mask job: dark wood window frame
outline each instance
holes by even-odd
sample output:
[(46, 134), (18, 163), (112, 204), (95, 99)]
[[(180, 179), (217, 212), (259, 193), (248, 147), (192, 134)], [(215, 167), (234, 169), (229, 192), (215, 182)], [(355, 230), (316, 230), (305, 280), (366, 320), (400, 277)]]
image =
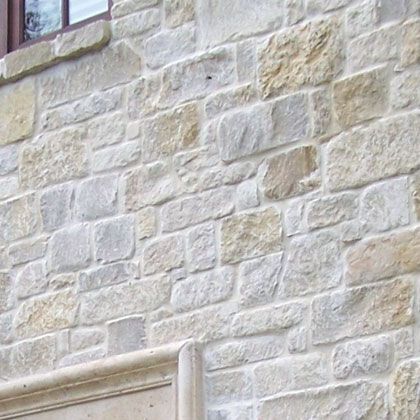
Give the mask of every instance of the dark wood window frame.
[(69, 23), (69, 0), (62, 0), (62, 29), (33, 40), (24, 41), (24, 0), (0, 0), (0, 58), (9, 52), (17, 50), (41, 41), (54, 39), (58, 34), (70, 31), (100, 19), (104, 19), (108, 20), (112, 17), (110, 13), (112, 5), (112, 0), (108, 0), (108, 11), (71, 25)]

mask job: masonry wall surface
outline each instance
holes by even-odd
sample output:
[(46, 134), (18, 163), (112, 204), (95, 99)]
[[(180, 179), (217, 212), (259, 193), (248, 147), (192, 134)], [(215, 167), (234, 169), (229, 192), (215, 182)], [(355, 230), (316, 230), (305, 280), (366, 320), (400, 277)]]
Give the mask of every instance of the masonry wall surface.
[(0, 64), (0, 377), (0, 382), (114, 355), (195, 337), (204, 344), (207, 413), (209, 420), (337, 419), (420, 419), (420, 384), (420, 2), (416, 0), (116, 0), (112, 11), (111, 32), (102, 24), (79, 31), (72, 39), (55, 41), (53, 55), (45, 42), (6, 57)]

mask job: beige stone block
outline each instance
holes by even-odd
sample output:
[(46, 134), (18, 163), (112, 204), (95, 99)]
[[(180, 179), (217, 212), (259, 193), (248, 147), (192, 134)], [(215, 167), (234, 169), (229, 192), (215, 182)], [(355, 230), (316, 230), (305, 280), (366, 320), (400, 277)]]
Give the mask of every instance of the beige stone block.
[(259, 178), (261, 187), (264, 194), (268, 199), (279, 200), (302, 194), (313, 190), (319, 187), (320, 183), (320, 177), (318, 171), (318, 162), (317, 151), (314, 146), (304, 146), (290, 151), (279, 154), (267, 159), (259, 169)]
[(273, 207), (266, 210), (240, 214), (223, 219), (221, 230), (221, 244), (222, 262), (228, 264), (236, 263), (240, 261), (281, 251), (282, 247), (282, 233), (281, 216)]
[(404, 66), (408, 66), (414, 64), (419, 63), (420, 59), (420, 19), (415, 21), (407, 22), (403, 27), (402, 43), (401, 58), (401, 64)]
[(14, 325), (17, 336), (21, 338), (32, 337), (72, 326), (75, 323), (78, 306), (78, 300), (73, 291), (64, 291), (25, 301), (19, 308), (15, 318)]
[(416, 358), (402, 363), (396, 370), (393, 375), (391, 389), (393, 402), (392, 407), (393, 418), (397, 420), (417, 419), (419, 414), (420, 400), (420, 395), (419, 391), (420, 387), (420, 359)]
[(198, 108), (196, 104), (190, 104), (158, 115), (154, 118), (146, 121), (144, 125), (143, 146), (143, 157), (145, 161), (153, 161), (160, 158), (173, 156), (175, 153), (196, 147), (198, 146), (199, 136), (199, 119)]
[(52, 184), (66, 181), (72, 179), (79, 178), (87, 174), (88, 170), (87, 146), (84, 138), (85, 134), (83, 131), (72, 129), (40, 137), (36, 142), (24, 146), (21, 153), (20, 170), (20, 178), (22, 186), (28, 188), (37, 188)]
[(350, 248), (345, 257), (347, 265), (345, 275), (346, 282), (351, 285), (365, 284), (366, 283), (394, 276), (414, 272), (420, 270), (420, 228), (411, 230), (407, 230), (394, 234), (375, 238), (360, 242)]
[(388, 85), (386, 69), (376, 69), (369, 72), (358, 74), (336, 82), (333, 85), (333, 101), (335, 114), (339, 123), (342, 127), (346, 128), (361, 122), (383, 115), (386, 111), (388, 103)]
[(331, 80), (341, 71), (343, 64), (342, 41), (340, 23), (336, 18), (310, 22), (304, 25), (283, 31), (272, 36), (258, 50), (259, 65), (258, 80), (262, 96), (265, 98), (299, 90), (304, 85), (316, 85)]
[(417, 168), (420, 163), (420, 143), (417, 136), (420, 131), (420, 114), (416, 113), (403, 115), (376, 122), (365, 128), (357, 128), (348, 133), (343, 133), (331, 141), (326, 147), (325, 161), (326, 185), (331, 190), (336, 191), (364, 185), (377, 180), (400, 174), (408, 173)]
[(164, 3), (165, 17), (165, 21), (166, 25), (172, 28), (179, 26), (194, 19), (195, 15), (195, 4), (194, 0), (165, 0)]
[(14, 85), (0, 89), (0, 145), (4, 145), (16, 142), (30, 137), (33, 133), (35, 121), (35, 100), (36, 96), (35, 87), (32, 82), (23, 82), (17, 85)]

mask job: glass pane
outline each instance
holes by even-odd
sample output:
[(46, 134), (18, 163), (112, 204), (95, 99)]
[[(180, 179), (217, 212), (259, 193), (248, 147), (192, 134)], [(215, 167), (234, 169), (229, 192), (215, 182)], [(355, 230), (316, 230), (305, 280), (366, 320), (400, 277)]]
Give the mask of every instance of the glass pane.
[(89, 18), (108, 11), (108, 0), (69, 0), (69, 23), (72, 24), (82, 21)]
[(47, 34), (61, 29), (61, 20), (62, 16), (61, 7), (61, 0), (25, 0), (25, 17), (24, 40), (30, 40), (35, 39)]

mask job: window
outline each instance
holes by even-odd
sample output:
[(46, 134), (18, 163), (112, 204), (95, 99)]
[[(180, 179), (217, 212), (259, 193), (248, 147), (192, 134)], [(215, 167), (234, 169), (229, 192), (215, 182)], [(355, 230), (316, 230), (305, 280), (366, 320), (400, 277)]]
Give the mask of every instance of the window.
[(37, 41), (50, 38), (61, 32), (69, 30), (77, 26), (99, 18), (105, 19), (109, 18), (111, 0), (0, 0), (0, 57), (9, 52)]

